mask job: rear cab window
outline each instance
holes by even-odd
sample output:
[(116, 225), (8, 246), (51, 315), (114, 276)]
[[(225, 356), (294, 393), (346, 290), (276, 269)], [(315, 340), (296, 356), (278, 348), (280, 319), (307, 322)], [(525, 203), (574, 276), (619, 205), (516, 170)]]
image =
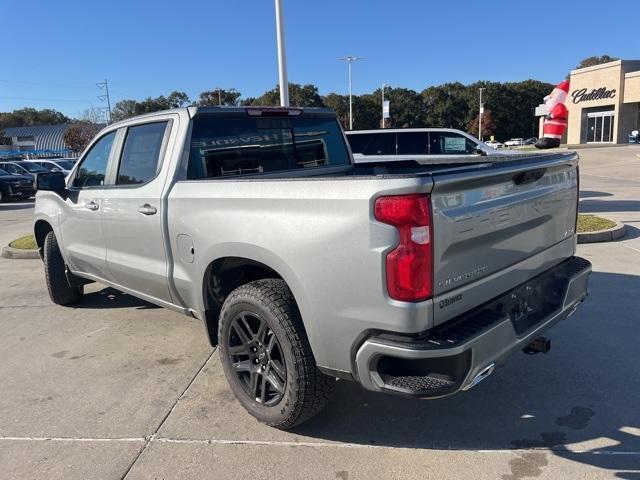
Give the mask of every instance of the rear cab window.
[(187, 178), (192, 179), (231, 177), (322, 167), (350, 165), (350, 158), (339, 126), (334, 116), (309, 115), (291, 116), (251, 116), (244, 114), (224, 115), (204, 114), (194, 116)]

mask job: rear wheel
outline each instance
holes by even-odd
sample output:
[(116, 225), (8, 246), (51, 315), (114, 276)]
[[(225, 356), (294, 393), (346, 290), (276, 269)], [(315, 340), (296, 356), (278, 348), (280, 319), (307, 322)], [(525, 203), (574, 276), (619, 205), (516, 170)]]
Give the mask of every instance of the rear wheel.
[(221, 311), (219, 327), (219, 352), (224, 371), (232, 390), (245, 409), (260, 421), (274, 427), (285, 429), (293, 427), (311, 418), (324, 407), (336, 380), (321, 373), (317, 368), (294, 298), (285, 282), (280, 279), (263, 279), (246, 284), (233, 291), (226, 300)]
[(53, 230), (46, 235), (43, 248), (43, 255), (44, 261), (46, 282), (50, 298), (54, 303), (65, 306), (75, 304), (79, 302), (83, 295), (83, 285), (75, 286), (71, 285), (67, 276), (66, 266), (58, 245), (56, 237)]

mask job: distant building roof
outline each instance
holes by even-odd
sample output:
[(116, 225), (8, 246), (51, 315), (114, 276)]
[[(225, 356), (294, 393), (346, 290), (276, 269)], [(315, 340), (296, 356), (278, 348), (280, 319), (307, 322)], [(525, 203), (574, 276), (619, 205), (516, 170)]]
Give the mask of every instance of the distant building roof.
[(69, 148), (64, 141), (64, 135), (70, 125), (68, 124), (61, 124), (57, 125), (30, 126), (20, 127), (8, 127), (3, 129), (3, 137), (34, 137), (35, 150), (60, 150)]

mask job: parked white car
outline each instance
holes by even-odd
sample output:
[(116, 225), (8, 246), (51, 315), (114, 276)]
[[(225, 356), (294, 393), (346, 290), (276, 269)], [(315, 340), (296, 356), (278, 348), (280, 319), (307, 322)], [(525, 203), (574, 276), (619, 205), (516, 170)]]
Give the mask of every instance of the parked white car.
[(504, 146), (507, 147), (521, 146), (524, 145), (524, 139), (522, 138), (512, 138), (504, 143)]
[(490, 140), (483, 142), (488, 146), (495, 149), (502, 148), (504, 145), (501, 143), (497, 141), (493, 140)]
[(353, 153), (355, 163), (368, 163), (393, 159), (398, 161), (407, 160), (424, 161), (428, 163), (446, 162), (450, 159), (466, 155), (478, 157), (488, 155), (513, 155), (517, 152), (499, 152), (467, 133), (457, 129), (435, 128), (409, 128), (405, 129), (382, 129), (345, 132)]
[(75, 163), (73, 160), (67, 159), (28, 159), (30, 160), (25, 160), (26, 162), (35, 163), (45, 168), (49, 171), (54, 172), (58, 171), (63, 173), (67, 176), (71, 171)]

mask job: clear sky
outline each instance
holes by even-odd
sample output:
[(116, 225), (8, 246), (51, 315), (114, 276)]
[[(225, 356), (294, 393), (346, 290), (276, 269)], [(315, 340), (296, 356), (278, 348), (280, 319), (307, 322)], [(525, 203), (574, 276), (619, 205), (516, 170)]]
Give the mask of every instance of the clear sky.
[[(511, 1), (349, 0), (284, 0), (289, 81), (316, 84), (322, 94), (347, 91), (347, 68), (336, 58), (351, 54), (366, 58), (354, 65), (354, 93), (366, 93), (385, 83), (420, 90), (428, 86), (453, 81), (468, 83), (478, 80), (517, 81), (532, 78), (556, 83), (584, 57), (606, 54), (627, 59), (640, 59), (640, 10), (637, 0), (592, 2), (571, 0), (522, 2)], [(102, 107), (95, 84), (106, 77), (112, 87), (112, 103), (124, 98), (140, 99), (182, 89), (194, 100), (200, 91), (219, 87), (236, 88), (245, 96), (256, 96), (278, 83), (273, 0), (173, 0), (82, 1), (74, 0), (2, 0), (2, 35), (3, 53), (0, 65), (0, 112), (28, 106), (54, 108), (74, 117), (89, 106)]]

